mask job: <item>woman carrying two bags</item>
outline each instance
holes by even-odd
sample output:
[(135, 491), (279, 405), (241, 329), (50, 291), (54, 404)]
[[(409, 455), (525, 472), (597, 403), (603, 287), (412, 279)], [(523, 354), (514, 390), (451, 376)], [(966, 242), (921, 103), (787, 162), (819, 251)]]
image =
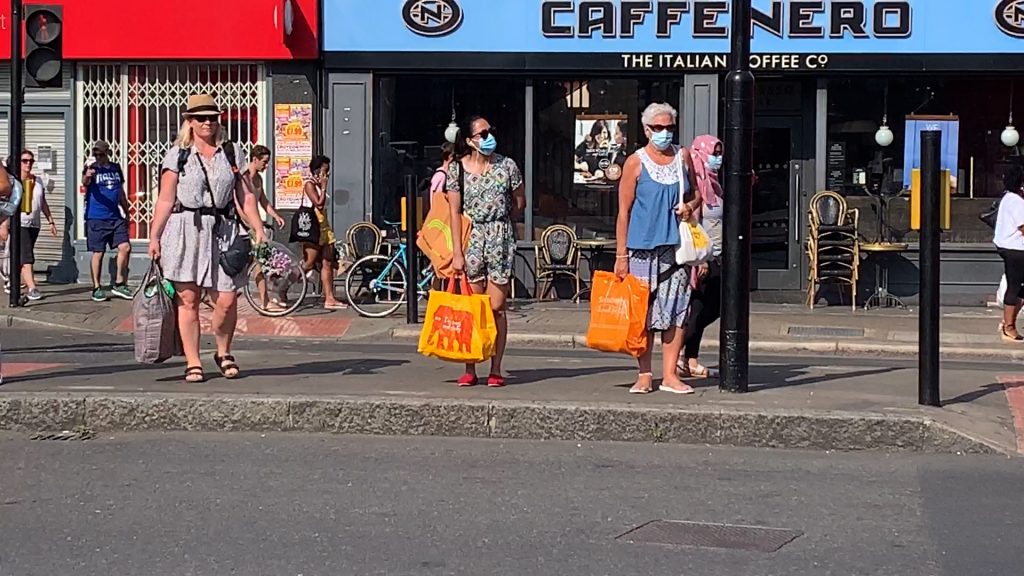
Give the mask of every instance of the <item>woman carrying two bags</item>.
[(647, 349), (638, 357), (639, 375), (629, 393), (645, 394), (654, 391), (652, 368), (653, 333), (660, 331), (663, 345), (662, 380), (659, 390), (681, 394), (693, 393), (693, 389), (678, 378), (676, 367), (683, 341), (683, 329), (688, 314), (690, 291), (690, 266), (676, 264), (676, 253), (680, 246), (679, 222), (688, 220), (701, 206), (690, 153), (686, 148), (673, 146), (672, 142), (677, 120), (676, 110), (668, 103), (652, 103), (641, 115), (648, 144), (629, 157), (625, 163), (619, 189), (619, 209), (616, 228), (617, 244), (615, 274), (621, 279), (630, 274), (640, 280), (650, 291), (647, 319)]

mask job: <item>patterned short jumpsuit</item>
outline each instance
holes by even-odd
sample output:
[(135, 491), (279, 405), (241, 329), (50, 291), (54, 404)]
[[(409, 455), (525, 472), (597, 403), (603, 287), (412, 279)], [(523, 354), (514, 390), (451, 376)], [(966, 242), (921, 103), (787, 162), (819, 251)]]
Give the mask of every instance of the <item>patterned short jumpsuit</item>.
[(472, 222), (469, 245), (465, 253), (466, 271), (469, 281), (473, 283), (480, 283), (487, 280), (497, 285), (507, 285), (511, 280), (516, 244), (514, 226), (511, 220), (513, 201), (512, 192), (523, 184), (523, 175), (513, 159), (495, 154), (487, 171), (478, 176), (465, 170), (463, 177), (466, 190), (461, 192), (459, 173), (461, 166), (458, 162), (452, 162), (448, 169), (446, 190), (462, 193), (463, 212)]

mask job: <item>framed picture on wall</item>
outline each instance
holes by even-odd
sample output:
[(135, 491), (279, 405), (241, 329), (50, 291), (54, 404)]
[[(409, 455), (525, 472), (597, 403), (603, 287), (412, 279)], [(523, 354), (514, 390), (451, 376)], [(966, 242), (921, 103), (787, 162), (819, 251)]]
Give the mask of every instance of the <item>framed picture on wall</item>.
[(608, 114), (592, 115), (582, 114), (576, 116), (574, 132), (574, 159), (573, 180), (575, 185), (602, 187), (612, 187), (617, 185), (622, 173), (622, 167), (628, 155), (626, 148), (626, 140), (628, 133), (628, 116), (624, 114)]

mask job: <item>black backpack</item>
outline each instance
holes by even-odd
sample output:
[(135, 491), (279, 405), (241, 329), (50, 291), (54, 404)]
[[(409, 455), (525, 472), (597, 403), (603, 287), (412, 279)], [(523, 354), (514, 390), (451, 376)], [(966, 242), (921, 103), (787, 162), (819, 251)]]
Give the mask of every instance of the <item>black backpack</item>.
[[(239, 174), (235, 153), (235, 149), (234, 142), (230, 141), (225, 141), (220, 147), (228, 161), (237, 178)], [(191, 148), (180, 148), (177, 163), (177, 171), (180, 177), (184, 174), (184, 170), (191, 152)]]

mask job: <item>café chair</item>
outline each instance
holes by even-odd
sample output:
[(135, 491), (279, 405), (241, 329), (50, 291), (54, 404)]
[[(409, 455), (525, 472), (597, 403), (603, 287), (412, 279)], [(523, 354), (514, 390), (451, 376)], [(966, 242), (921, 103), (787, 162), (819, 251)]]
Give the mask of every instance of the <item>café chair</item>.
[(577, 239), (575, 231), (566, 225), (557, 224), (548, 227), (543, 232), (538, 243), (535, 247), (535, 271), (537, 283), (537, 301), (543, 301), (553, 286), (554, 280), (559, 276), (569, 277), (574, 280), (576, 289), (574, 294), (579, 294), (581, 285), (580, 260), (580, 252), (576, 243)]
[(831, 191), (823, 191), (817, 193), (811, 200), (808, 213), (809, 233), (806, 249), (809, 260), (809, 273), (806, 305), (813, 310), (819, 290), (824, 283), (831, 283), (850, 286), (851, 307), (856, 311), (856, 298), (860, 259), (858, 226), (859, 214), (857, 209), (849, 209), (845, 200), (841, 195)]
[(380, 229), (372, 223), (363, 221), (354, 224), (346, 231), (346, 239), (345, 246), (348, 252), (346, 256), (355, 261), (366, 256), (380, 253), (383, 240), (383, 235)]

